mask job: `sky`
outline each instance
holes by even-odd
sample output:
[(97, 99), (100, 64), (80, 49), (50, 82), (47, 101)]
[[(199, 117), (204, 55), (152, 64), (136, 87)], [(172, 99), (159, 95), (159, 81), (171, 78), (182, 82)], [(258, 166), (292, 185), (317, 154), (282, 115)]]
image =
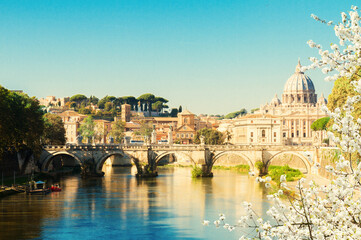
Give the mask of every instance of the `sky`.
[[(311, 39), (325, 47), (336, 40), (332, 27), (317, 22), (310, 17), (312, 13), (324, 19), (338, 22), (342, 11), (346, 12), (350, 10), (351, 5), (357, 5), (356, 1), (324, 0), (301, 0), (297, 1), (281, 0), (258, 1), (250, 0), (130, 0), (126, 1), (116, 0), (0, 0), (0, 85), (12, 90), (22, 90), (30, 96), (42, 97), (51, 96), (61, 97), (70, 96), (80, 93), (87, 96), (94, 95), (101, 99), (104, 95), (123, 96), (139, 96), (144, 93), (150, 93), (169, 99), (169, 107), (183, 107), (196, 114), (225, 114), (245, 108), (249, 110), (271, 101), (276, 92), (281, 99), (284, 85), (289, 77), (293, 74), (299, 57), (303, 65), (310, 64), (308, 57), (318, 57), (318, 52), (305, 43)], [(313, 81), (318, 97), (323, 93), (327, 96), (331, 93), (333, 83), (323, 81), (324, 77), (320, 70), (313, 70), (306, 73)]]

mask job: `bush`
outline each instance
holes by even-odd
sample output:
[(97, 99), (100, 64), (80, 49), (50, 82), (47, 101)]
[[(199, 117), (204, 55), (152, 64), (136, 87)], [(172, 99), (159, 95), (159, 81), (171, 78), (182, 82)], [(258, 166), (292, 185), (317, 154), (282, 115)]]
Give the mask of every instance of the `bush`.
[(262, 161), (258, 161), (255, 163), (255, 167), (259, 170), (262, 171), (260, 170), (264, 167), (264, 163)]
[(192, 178), (197, 178), (202, 176), (203, 172), (201, 168), (197, 166), (193, 166), (192, 171)]
[(273, 181), (277, 182), (277, 184), (280, 184), (280, 179), (281, 175), (286, 175), (286, 180), (289, 181), (294, 181), (299, 179), (303, 177), (303, 175), (300, 170), (291, 168), (287, 165), (283, 165), (285, 166), (269, 166), (268, 171), (268, 176), (270, 176), (271, 177)]

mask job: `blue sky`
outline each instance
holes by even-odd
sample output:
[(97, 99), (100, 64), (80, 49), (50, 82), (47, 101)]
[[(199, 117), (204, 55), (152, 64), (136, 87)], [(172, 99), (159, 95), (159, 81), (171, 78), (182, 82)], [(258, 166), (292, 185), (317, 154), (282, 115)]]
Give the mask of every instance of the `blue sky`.
[[(310, 39), (325, 46), (336, 41), (332, 28), (314, 21), (309, 15), (313, 13), (328, 20), (340, 20), (340, 11), (348, 11), (355, 1), (324, 1), (320, 0), (290, 1), (267, 1), (237, 0), (233, 1), (195, 0), (155, 0), (151, 1), (89, 0), (0, 0), (0, 85), (10, 89), (22, 89), (31, 96), (42, 97), (53, 95), (58, 97), (71, 96), (78, 93), (100, 97), (107, 95), (121, 96), (128, 95), (138, 96), (149, 92), (169, 99), (171, 108), (181, 106), (195, 113), (224, 114), (244, 108), (251, 109), (270, 101), (276, 93), (281, 96), (285, 82), (293, 73), (299, 56), (302, 64), (307, 64), (309, 56), (317, 56), (318, 52), (309, 48), (306, 42)], [(322, 73), (318, 70), (305, 73), (313, 80), (317, 93), (328, 95), (331, 91), (333, 83), (324, 82)]]

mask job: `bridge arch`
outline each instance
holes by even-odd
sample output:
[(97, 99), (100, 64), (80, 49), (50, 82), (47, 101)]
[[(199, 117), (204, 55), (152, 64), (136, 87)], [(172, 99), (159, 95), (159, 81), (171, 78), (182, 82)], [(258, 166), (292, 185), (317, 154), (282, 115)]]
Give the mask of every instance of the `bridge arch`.
[(245, 160), (250, 167), (250, 170), (254, 171), (254, 165), (253, 163), (248, 156), (240, 152), (236, 151), (224, 151), (215, 155), (213, 160), (212, 165), (213, 166), (214, 164), (220, 157), (231, 154), (238, 156)]
[(56, 152), (51, 154), (46, 157), (42, 164), (42, 171), (44, 172), (48, 172), (48, 168), (50, 163), (52, 162), (53, 158), (59, 155), (64, 155), (69, 156), (76, 160), (79, 164), (81, 167), (82, 165), (82, 161), (75, 155), (71, 153), (64, 151), (59, 151), (61, 152)]
[(190, 163), (195, 164), (195, 161), (187, 154), (183, 152), (175, 151), (166, 151), (168, 152), (164, 152), (156, 156), (155, 161), (157, 165), (159, 161), (164, 157), (168, 155), (174, 154), (176, 157), (180, 155), (182, 155), (189, 159), (189, 161)]
[(298, 152), (290, 151), (285, 151), (277, 153), (270, 158), (266, 163), (267, 170), (273, 160), (277, 157), (288, 154), (291, 155), (293, 155), (299, 157), (305, 166), (307, 173), (310, 173), (311, 171), (311, 164), (307, 158), (302, 154)]
[(128, 157), (132, 159), (134, 158), (131, 155), (127, 154), (126, 154), (123, 152), (111, 152), (109, 153), (108, 153), (102, 156), (97, 162), (96, 166), (96, 170), (97, 172), (101, 172), (104, 164), (107, 159), (112, 156), (119, 155), (117, 156)]

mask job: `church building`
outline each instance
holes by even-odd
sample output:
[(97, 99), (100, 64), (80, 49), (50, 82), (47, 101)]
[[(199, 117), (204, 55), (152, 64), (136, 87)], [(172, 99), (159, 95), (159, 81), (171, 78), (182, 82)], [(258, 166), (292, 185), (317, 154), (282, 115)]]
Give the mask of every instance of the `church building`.
[(326, 137), (326, 132), (315, 132), (311, 130), (311, 124), (317, 119), (328, 116), (320, 109), (323, 105), (327, 104), (327, 100), (322, 95), (318, 100), (314, 85), (311, 79), (301, 71), (301, 65), (299, 60), (294, 73), (285, 84), (282, 96), (282, 101), (275, 95), (271, 102), (260, 106), (260, 109), (254, 113), (234, 120), (229, 128), (231, 128), (233, 136), (231, 143), (236, 144), (246, 144), (299, 145), (305, 145), (320, 144), (322, 139)]

